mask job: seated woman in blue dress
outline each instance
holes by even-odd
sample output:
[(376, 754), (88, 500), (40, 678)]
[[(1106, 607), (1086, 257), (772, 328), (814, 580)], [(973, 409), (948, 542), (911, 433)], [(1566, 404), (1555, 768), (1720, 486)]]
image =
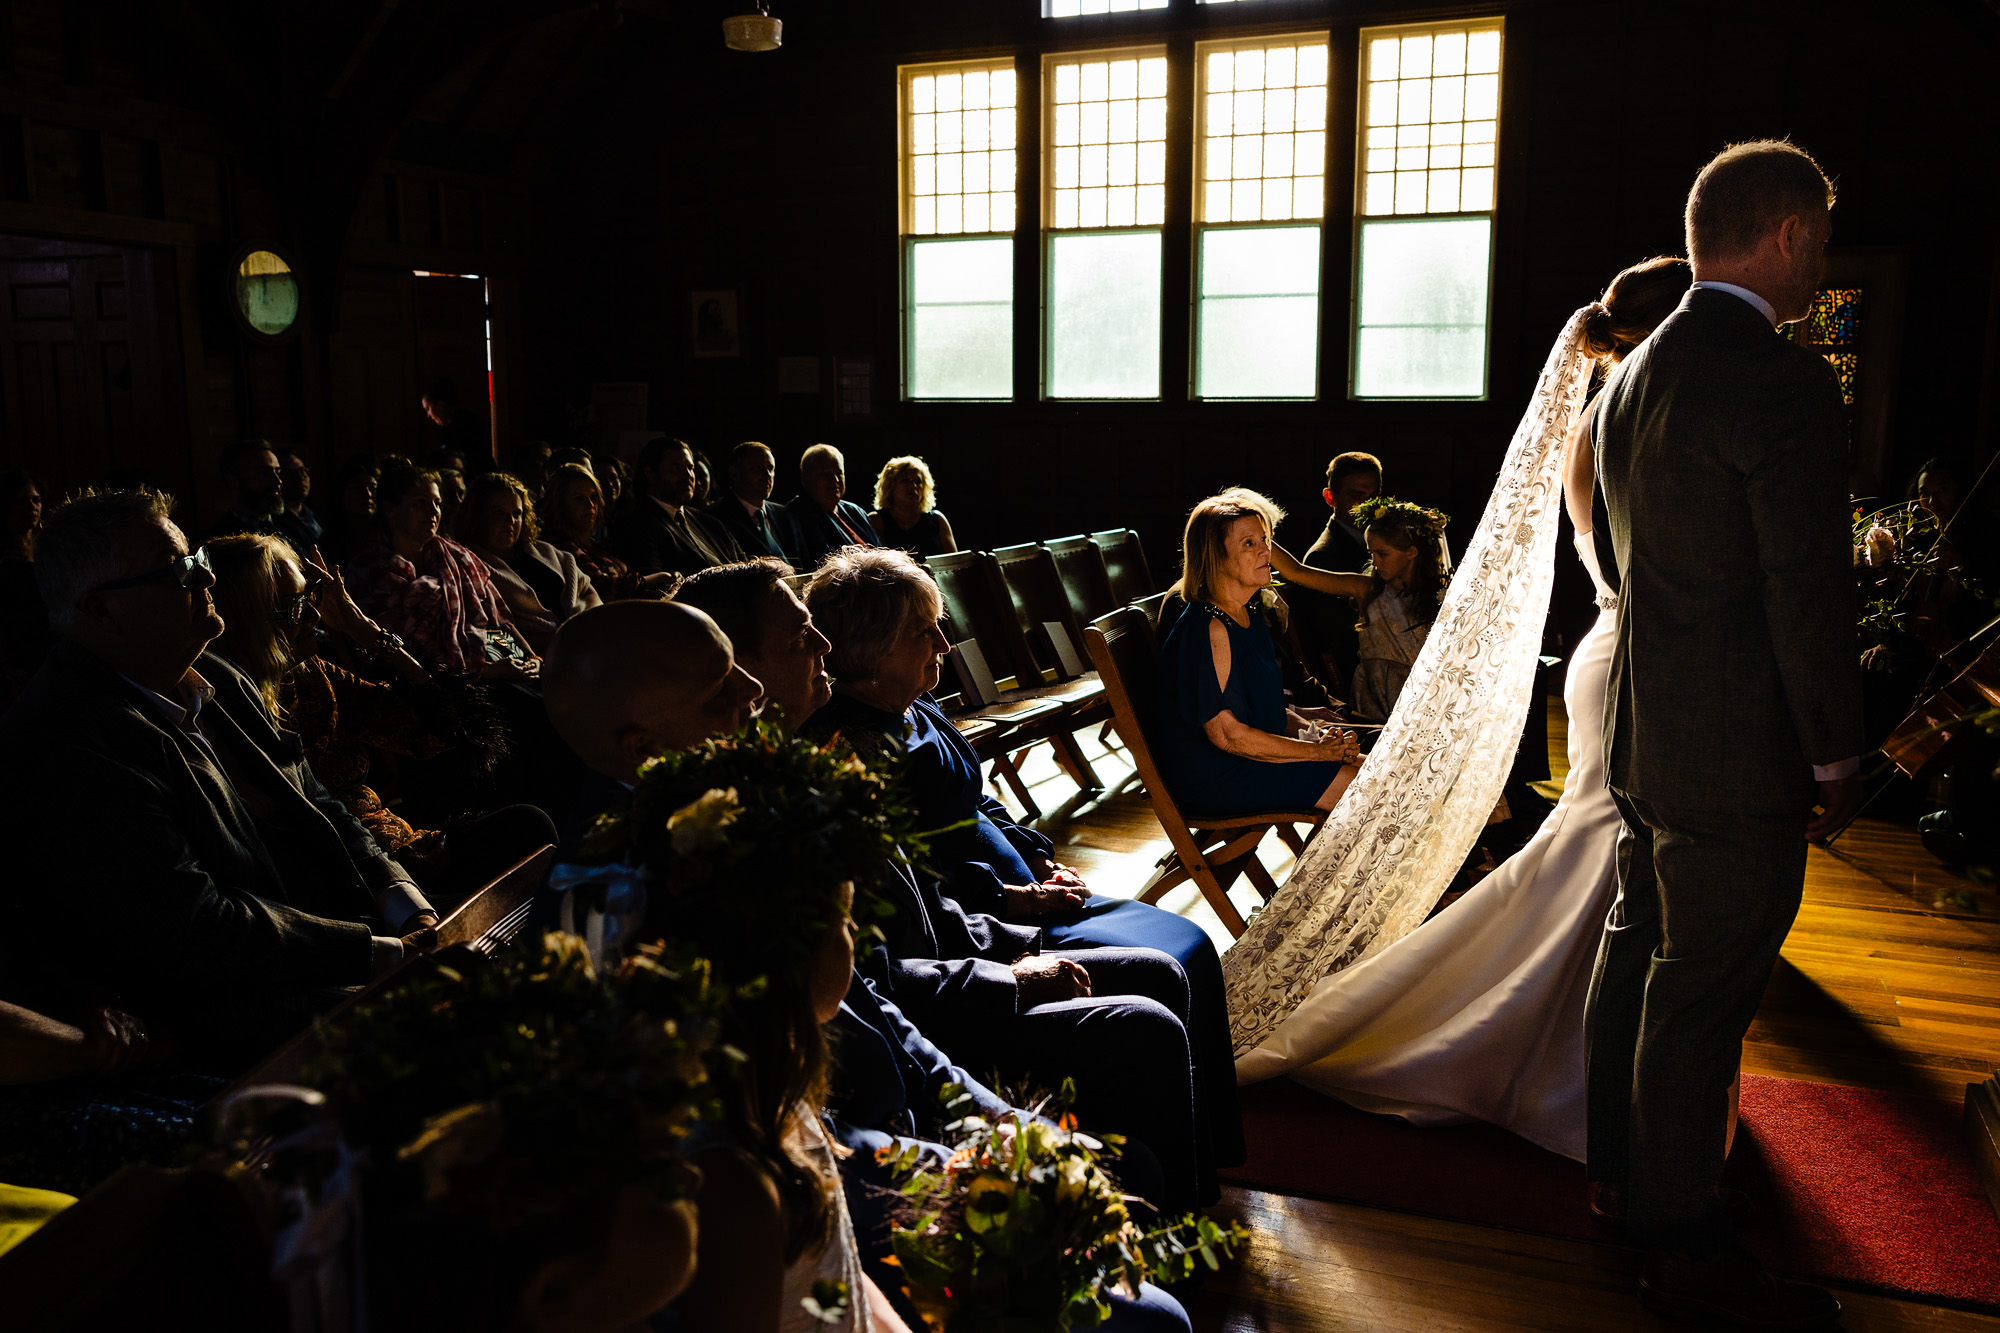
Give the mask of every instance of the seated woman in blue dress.
[(1281, 667), (1265, 624), (1261, 594), (1271, 581), (1271, 533), (1283, 511), (1260, 493), (1234, 487), (1200, 502), (1189, 515), (1184, 537), (1183, 574), (1175, 588), (1188, 607), (1164, 637), (1160, 664), (1158, 758), (1176, 800), (1190, 816), (1244, 814), (1277, 809), (1333, 808), (1357, 772), (1358, 748), (1353, 733), (1339, 729), (1323, 739), (1307, 739), (1310, 723), (1286, 706)]
[(1219, 958), (1205, 932), (1195, 923), (1146, 903), (1092, 894), (1074, 869), (1057, 864), (1050, 839), (1016, 822), (1001, 803), (985, 793), (980, 761), (970, 745), (929, 697), (950, 646), (939, 627), (942, 602), (929, 574), (905, 552), (851, 547), (829, 557), (805, 592), (813, 624), (832, 644), (825, 663), (833, 678), (833, 698), (801, 727), (801, 734), (822, 739), (838, 734), (865, 755), (894, 741), (904, 745), (904, 793), (921, 830), (946, 830), (928, 835), (928, 859), (944, 888), (964, 909), (1039, 927), (1045, 948), (1068, 950), (1098, 947), (1155, 949), (1177, 959), (1189, 985), (1188, 1037), (1194, 1060), (1198, 1151), (1203, 1179), (1245, 1158)]

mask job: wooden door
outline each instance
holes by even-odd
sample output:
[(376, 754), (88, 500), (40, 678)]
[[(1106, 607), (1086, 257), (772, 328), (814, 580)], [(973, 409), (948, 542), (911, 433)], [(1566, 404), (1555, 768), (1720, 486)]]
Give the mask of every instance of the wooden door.
[(112, 472), (133, 472), (182, 495), (191, 495), (192, 460), (171, 294), (158, 280), (167, 265), (150, 250), (0, 236), (0, 466), (28, 470), (51, 497), (103, 481)]
[[(490, 304), (489, 284), (486, 278), (438, 274), (415, 275), (413, 310), (415, 326), (418, 382), (422, 390), (443, 379), (450, 379), (458, 391), (462, 406), (485, 426), (490, 445), (493, 418), (492, 381), (489, 359)], [(435, 448), (444, 441), (442, 428), (425, 424), (426, 447)]]

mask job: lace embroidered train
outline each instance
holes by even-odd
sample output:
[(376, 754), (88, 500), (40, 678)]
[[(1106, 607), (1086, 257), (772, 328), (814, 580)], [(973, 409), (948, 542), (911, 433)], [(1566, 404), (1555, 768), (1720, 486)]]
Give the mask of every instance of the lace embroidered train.
[(1420, 925), (1450, 882), (1499, 798), (1528, 706), (1553, 577), (1554, 551), (1561, 509), (1563, 441), (1584, 399), (1594, 362), (1580, 349), (1581, 310), (1569, 320), (1541, 372), (1531, 404), (1512, 438), (1486, 509), (1387, 725), (1362, 770), (1306, 849), (1293, 873), (1222, 959), (1235, 1050), (1239, 1055), (1263, 1043), (1325, 978), (1373, 954)]

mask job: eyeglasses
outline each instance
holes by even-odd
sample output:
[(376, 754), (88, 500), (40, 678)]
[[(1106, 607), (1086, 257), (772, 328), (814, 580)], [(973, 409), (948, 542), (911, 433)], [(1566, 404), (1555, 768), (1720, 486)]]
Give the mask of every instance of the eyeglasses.
[(127, 589), (158, 581), (172, 580), (184, 589), (193, 587), (201, 576), (208, 576), (209, 583), (213, 583), (213, 572), (204, 547), (197, 547), (191, 554), (177, 558), (163, 568), (107, 582), (90, 588), (87, 592), (99, 592)]
[(287, 625), (298, 625), (303, 621), (309, 608), (315, 605), (319, 594), (326, 581), (322, 576), (308, 576), (305, 588), (299, 593), (278, 596), (272, 617), (275, 622)]

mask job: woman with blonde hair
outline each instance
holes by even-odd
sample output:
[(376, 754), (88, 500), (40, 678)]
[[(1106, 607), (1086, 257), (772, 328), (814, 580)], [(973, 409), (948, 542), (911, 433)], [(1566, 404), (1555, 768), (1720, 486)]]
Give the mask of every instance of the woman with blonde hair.
[(546, 652), (559, 626), (579, 612), (600, 604), (602, 599), (575, 555), (541, 539), (532, 493), (523, 482), (505, 472), (480, 473), (469, 482), (466, 500), (458, 513), (453, 535), (484, 562), (516, 625), (537, 653)]
[(919, 456), (899, 456), (888, 461), (878, 475), (874, 496), (875, 510), (867, 516), (881, 546), (902, 549), (919, 556), (941, 555), (959, 550), (948, 520), (935, 506), (935, 482), (928, 464)]
[[(375, 750), (426, 761), (456, 748), (469, 753), (480, 772), (492, 766), (508, 747), (498, 718), (475, 685), (434, 679), (403, 647), (401, 640), (361, 612), (335, 571), (303, 563), (287, 542), (273, 535), (243, 534), (213, 540), (205, 545), (215, 580), (212, 595), (226, 627), (211, 647), (249, 677), (280, 726), (297, 735), (312, 773), (368, 830), (383, 850), (415, 869), (442, 905), (448, 905), (537, 847), (555, 842), (551, 821), (531, 805), (515, 805), (485, 813), (462, 808), (446, 812), (451, 830), (418, 828), (384, 802), (370, 783)], [(321, 625), (346, 639), (397, 677), (391, 684), (368, 679), (319, 657), (318, 638)]]
[(1198, 503), (1190, 513), (1184, 535), (1182, 576), (1174, 588), (1188, 607), (1167, 634), (1161, 650), (1159, 759), (1177, 800), (1191, 813), (1222, 815), (1277, 809), (1333, 808), (1353, 778), (1360, 758), (1354, 735), (1343, 730), (1319, 737), (1313, 724), (1286, 707), (1281, 666), (1267, 623), (1273, 530), (1284, 512), (1267, 497), (1243, 488), (1231, 488)]

